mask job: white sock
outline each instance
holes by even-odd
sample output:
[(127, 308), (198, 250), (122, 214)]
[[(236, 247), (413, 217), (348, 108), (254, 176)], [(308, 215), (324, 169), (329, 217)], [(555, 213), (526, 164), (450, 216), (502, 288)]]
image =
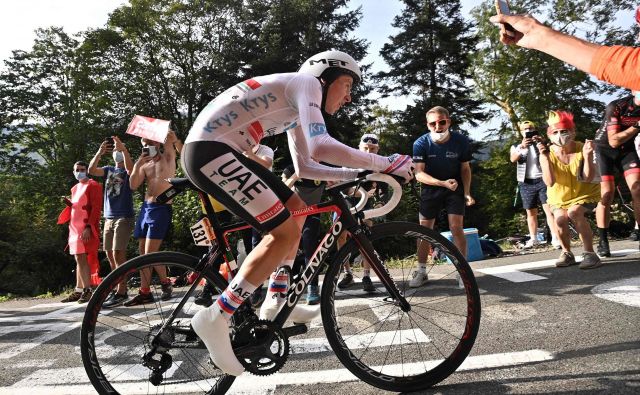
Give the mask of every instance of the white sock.
[(273, 320), (283, 305), (289, 288), (289, 267), (285, 267), (283, 266), (271, 275), (265, 299), (260, 309), (260, 313), (259, 315), (260, 319)]
[(75, 290), (75, 292), (82, 293), (84, 289), (80, 287), (76, 287)]
[(427, 265), (427, 263), (420, 263), (419, 261), (418, 266), (418, 272), (425, 273), (426, 273)]
[(229, 321), (231, 317), (238, 307), (243, 303), (245, 299), (253, 293), (257, 287), (245, 280), (245, 279), (242, 275), (238, 274), (231, 282), (227, 288), (225, 289), (217, 300), (214, 306), (216, 306), (226, 321)]

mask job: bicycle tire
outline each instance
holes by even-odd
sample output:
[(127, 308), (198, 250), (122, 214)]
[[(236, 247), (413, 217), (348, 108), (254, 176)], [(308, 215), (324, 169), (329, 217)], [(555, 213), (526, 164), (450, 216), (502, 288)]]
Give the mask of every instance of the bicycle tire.
[[(224, 394), (235, 380), (234, 376), (225, 375), (219, 370), (208, 364), (208, 353), (206, 348), (186, 347), (197, 342), (197, 338), (189, 332), (189, 314), (194, 314), (199, 308), (188, 299), (171, 326), (172, 341), (183, 341), (183, 346), (170, 349), (167, 353), (171, 356), (171, 364), (163, 375), (162, 387), (153, 385), (151, 381), (151, 370), (140, 364), (153, 330), (172, 313), (190, 286), (186, 280), (188, 273), (194, 271), (198, 261), (197, 257), (175, 252), (158, 252), (133, 258), (109, 274), (97, 288), (87, 306), (82, 324), (80, 344), (83, 364), (91, 383), (99, 394), (154, 393), (198, 393), (212, 395)], [(164, 302), (157, 300), (152, 304), (128, 307), (120, 306), (108, 308), (103, 306), (104, 301), (120, 282), (125, 281), (141, 269), (165, 264), (171, 274), (181, 274), (176, 279), (173, 289), (173, 300)], [(220, 275), (207, 266), (203, 274), (204, 278), (214, 284), (217, 292), (227, 283)], [(152, 283), (152, 293), (158, 293), (158, 282), (156, 277)], [(189, 373), (188, 368), (195, 370)]]
[[(321, 294), (321, 312), (326, 336), (337, 357), (348, 370), (361, 380), (378, 388), (390, 391), (416, 391), (428, 388), (450, 376), (460, 365), (471, 351), (480, 325), (480, 297), (475, 278), (468, 263), (453, 244), (437, 232), (417, 224), (405, 222), (393, 222), (372, 226), (369, 238), (382, 262), (396, 268), (388, 268), (394, 277), (402, 276), (395, 282), (413, 308), (405, 313), (388, 299), (388, 294), (383, 285), (378, 285), (376, 294), (363, 296), (361, 291), (340, 290), (337, 285), (341, 268), (349, 259), (352, 254), (359, 254), (355, 240), (350, 240), (337, 253), (325, 276)], [(418, 240), (425, 240), (437, 247), (452, 264), (433, 264), (429, 273), (433, 278), (421, 287), (410, 288), (407, 270), (415, 269), (415, 253)], [(388, 319), (393, 324), (387, 327), (394, 333), (383, 330)], [(464, 286), (461, 290), (455, 274), (459, 275)], [(428, 361), (433, 354), (437, 359)]]

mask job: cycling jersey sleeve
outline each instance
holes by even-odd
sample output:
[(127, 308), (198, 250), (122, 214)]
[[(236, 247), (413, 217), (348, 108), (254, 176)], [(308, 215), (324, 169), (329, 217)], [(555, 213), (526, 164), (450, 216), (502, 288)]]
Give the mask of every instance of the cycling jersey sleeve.
[(620, 130), (619, 114), (617, 102), (615, 101), (608, 104), (605, 111), (605, 131), (608, 135), (618, 133)]
[(592, 61), (590, 69), (590, 73), (594, 75), (599, 79), (614, 84), (634, 90), (640, 90), (640, 48), (620, 46), (602, 46), (596, 53)]
[(287, 88), (292, 104), (298, 109), (300, 126), (287, 130), (294, 166), (299, 177), (318, 180), (331, 180), (352, 179), (357, 176), (358, 170), (336, 168), (320, 165), (320, 161), (336, 165), (380, 171), (389, 168), (389, 162), (387, 158), (373, 154), (366, 153), (347, 146), (329, 136), (320, 108), (322, 96), (321, 88), (316, 79), (305, 75), (293, 80)]

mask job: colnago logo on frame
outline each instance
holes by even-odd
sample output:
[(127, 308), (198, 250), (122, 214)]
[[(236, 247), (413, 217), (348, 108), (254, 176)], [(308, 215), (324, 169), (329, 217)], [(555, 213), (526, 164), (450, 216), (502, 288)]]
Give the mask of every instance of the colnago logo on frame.
[(250, 169), (246, 167), (231, 153), (227, 153), (216, 158), (205, 165), (200, 170), (203, 174), (219, 187), (223, 189), (229, 196), (242, 206), (261, 223), (265, 222), (274, 217), (284, 210), (284, 206), (273, 192), (268, 188), (266, 184), (255, 175)]

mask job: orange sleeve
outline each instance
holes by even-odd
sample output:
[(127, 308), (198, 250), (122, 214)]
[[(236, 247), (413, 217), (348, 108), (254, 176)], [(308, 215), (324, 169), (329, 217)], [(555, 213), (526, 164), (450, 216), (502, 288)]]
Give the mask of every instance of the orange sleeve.
[(621, 46), (610, 46), (612, 47), (603, 46), (597, 50), (596, 54), (591, 64), (590, 73), (594, 75), (599, 79), (616, 85), (634, 90), (640, 90), (640, 48)]

